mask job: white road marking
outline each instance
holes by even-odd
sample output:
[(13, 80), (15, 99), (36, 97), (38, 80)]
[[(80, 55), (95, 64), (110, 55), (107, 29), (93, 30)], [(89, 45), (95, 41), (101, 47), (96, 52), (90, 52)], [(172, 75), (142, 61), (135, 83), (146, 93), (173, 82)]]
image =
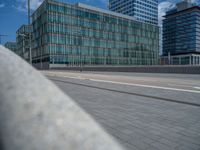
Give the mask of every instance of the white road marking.
[(102, 82), (107, 83), (111, 83), (123, 85), (135, 86), (142, 87), (152, 88), (159, 89), (169, 90), (178, 91), (184, 92), (199, 93), (200, 95), (200, 91), (194, 90), (180, 89), (167, 87), (155, 86), (148, 85), (138, 84), (129, 83), (121, 82), (111, 81), (105, 80), (91, 79), (90, 78), (91, 81)]
[(193, 88), (193, 86), (186, 85), (182, 84), (168, 84), (166, 85), (172, 86), (185, 87), (189, 88)]
[(199, 89), (200, 91), (200, 87), (194, 87), (192, 88)]
[[(121, 82), (113, 81), (105, 80), (95, 79), (89, 78), (85, 78), (78, 76), (80, 77), (65, 76), (60, 76), (63, 77), (75, 79), (84, 80), (88, 80), (96, 82), (99, 82), (110, 83), (124, 85), (135, 86), (142, 87), (151, 88), (158, 89), (169, 90), (176, 91), (185, 92), (196, 93), (200, 94), (200, 91), (194, 90), (181, 89), (175, 88), (166, 87), (156, 86), (147, 85), (139, 84), (129, 83)], [(196, 89), (199, 88), (200, 90), (200, 87), (196, 87)]]
[(63, 77), (74, 79), (77, 79), (84, 80), (84, 78), (80, 77), (81, 76), (77, 77), (65, 76), (60, 76)]

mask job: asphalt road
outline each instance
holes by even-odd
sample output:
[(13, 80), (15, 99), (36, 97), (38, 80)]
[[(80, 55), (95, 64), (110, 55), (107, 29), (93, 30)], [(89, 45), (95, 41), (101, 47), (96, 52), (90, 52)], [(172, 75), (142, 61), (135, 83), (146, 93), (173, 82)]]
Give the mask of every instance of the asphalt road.
[(98, 122), (102, 125), (102, 127), (128, 149), (133, 150), (158, 150), (200, 150), (200, 75), (189, 75), (167, 74), (153, 74), (131, 73), (107, 73), (95, 72), (97, 73), (85, 72), (81, 73), (77, 72), (53, 71), (42, 72), (63, 91), (72, 98), (87, 112)]

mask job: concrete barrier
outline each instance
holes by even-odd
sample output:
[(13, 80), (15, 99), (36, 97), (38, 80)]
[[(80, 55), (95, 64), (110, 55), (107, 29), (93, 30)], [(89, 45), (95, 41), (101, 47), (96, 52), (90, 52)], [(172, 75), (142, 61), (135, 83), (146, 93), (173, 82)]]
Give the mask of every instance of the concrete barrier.
[(1, 46), (0, 47), (0, 124), (0, 149), (3, 150), (122, 150), (121, 146), (100, 127), (94, 120), (71, 99), (57, 88), (56, 86), (47, 79), (40, 73), (34, 69), (28, 64), (9, 50)]
[[(169, 73), (186, 74), (200, 74), (200, 66), (134, 66), (130, 67), (122, 66), (98, 66), (90, 67), (86, 66), (81, 68), (83, 69), (81, 70), (86, 71), (98, 71), (115, 72), (130, 72), (147, 73)], [(63, 70), (73, 70), (77, 71), (81, 69), (80, 67), (56, 67), (52, 66), (54, 67), (50, 67), (50, 69)]]

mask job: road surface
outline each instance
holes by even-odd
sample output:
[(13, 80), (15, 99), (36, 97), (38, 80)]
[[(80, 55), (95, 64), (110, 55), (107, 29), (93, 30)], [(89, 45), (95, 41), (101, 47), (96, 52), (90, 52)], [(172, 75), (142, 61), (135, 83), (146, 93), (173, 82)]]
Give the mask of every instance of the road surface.
[(121, 143), (125, 147), (130, 150), (200, 150), (200, 75), (159, 74), (126, 73), (88, 72), (83, 72), (51, 71), (43, 71), (43, 73), (63, 91), (72, 98), (101, 125), (104, 129)]

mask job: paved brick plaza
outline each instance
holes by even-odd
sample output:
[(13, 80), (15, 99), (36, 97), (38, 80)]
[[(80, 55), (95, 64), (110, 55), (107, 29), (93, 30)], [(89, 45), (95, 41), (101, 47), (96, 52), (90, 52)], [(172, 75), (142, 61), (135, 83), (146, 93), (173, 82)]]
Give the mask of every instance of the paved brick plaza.
[[(200, 148), (200, 102), (200, 92), (197, 88), (200, 83), (199, 76), (187, 75), (172, 75), (167, 77), (163, 74), (156, 74), (152, 76), (154, 74), (121, 74), (117, 75), (102, 73), (95, 74), (85, 73), (54, 73), (58, 77), (47, 76), (60, 87), (64, 92), (70, 96), (95, 119), (103, 126), (106, 131), (112, 135), (123, 145), (128, 149), (133, 150), (133, 149), (144, 150), (157, 150), (155, 149), (164, 150), (199, 150)], [(96, 78), (103, 79), (104, 76), (108, 76), (104, 79), (111, 81), (117, 80), (121, 82), (129, 79), (131, 83), (135, 83), (144, 85), (149, 84), (160, 87), (179, 89), (177, 90), (173, 90), (160, 89), (122, 84), (99, 82), (90, 79)], [(168, 81), (172, 80), (175, 85), (174, 86)]]

